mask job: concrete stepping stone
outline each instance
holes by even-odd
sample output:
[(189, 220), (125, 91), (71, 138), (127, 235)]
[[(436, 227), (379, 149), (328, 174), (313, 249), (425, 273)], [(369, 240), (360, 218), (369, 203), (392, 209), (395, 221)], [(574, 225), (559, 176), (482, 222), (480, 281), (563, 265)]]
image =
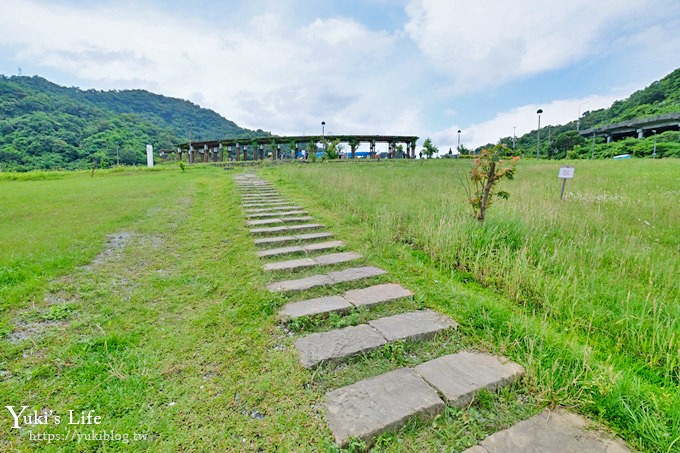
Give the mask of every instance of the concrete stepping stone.
[(248, 208), (243, 210), (248, 214), (253, 213), (263, 213), (281, 211), (287, 211), (303, 209), (299, 206), (295, 206), (291, 205), (289, 206), (282, 206), (267, 208)]
[(294, 343), (299, 353), (302, 364), (305, 368), (312, 368), (324, 361), (343, 358), (377, 348), (387, 343), (384, 337), (372, 327), (366, 324), (348, 327), (319, 333), (310, 334), (299, 339)]
[[(283, 306), (279, 311), (278, 316), (280, 320), (286, 320), (325, 313), (332, 312), (342, 312), (348, 309), (361, 306), (369, 306), (405, 297), (411, 296), (412, 292), (404, 288), (397, 284), (381, 284), (358, 290), (350, 290), (345, 292), (343, 296), (331, 296), (289, 303)], [(371, 303), (364, 303), (366, 299)]]
[(276, 248), (264, 250), (257, 252), (257, 256), (262, 257), (266, 257), (275, 256), (293, 253), (305, 253), (313, 251), (319, 251), (343, 247), (346, 245), (343, 241), (336, 240), (334, 241), (329, 241), (304, 245), (300, 245)]
[(354, 354), (371, 350), (390, 342), (401, 340), (415, 340), (431, 337), (437, 333), (458, 325), (443, 315), (428, 310), (376, 319), (366, 324), (307, 335), (296, 341), (295, 345), (298, 350), (302, 364), (307, 368), (311, 368), (326, 360), (344, 359)]
[(297, 210), (295, 211), (273, 212), (258, 213), (245, 215), (248, 218), (259, 218), (278, 217), (283, 216), (304, 215), (308, 213), (303, 210)]
[(292, 270), (319, 265), (329, 265), (342, 263), (363, 258), (362, 255), (354, 252), (341, 252), (343, 253), (338, 253), (323, 255), (312, 258), (304, 258), (264, 264), (263, 268), (265, 271), (288, 270)]
[(289, 260), (280, 262), (268, 263), (263, 266), (263, 270), (267, 271), (293, 270), (308, 267), (312, 267), (318, 264), (311, 258), (301, 258), (299, 259)]
[(434, 390), (410, 368), (401, 368), (327, 393), (325, 400), (328, 424), (338, 445), (345, 447), (352, 437), (357, 438), (369, 443), (384, 432), (396, 431), (414, 416), (427, 422), (445, 409), (445, 405)]
[(281, 243), (312, 240), (333, 237), (333, 234), (328, 232), (319, 232), (315, 233), (311, 233), (295, 235), (285, 236), (276, 236), (272, 237), (255, 239), (254, 242), (256, 245), (260, 245), (277, 244)]
[(307, 221), (314, 220), (313, 216), (300, 216), (298, 217), (285, 217), (264, 219), (252, 220), (247, 221), (246, 224), (249, 226), (264, 225), (268, 224), (291, 223)]
[(305, 290), (320, 286), (336, 284), (337, 283), (353, 281), (385, 274), (387, 271), (371, 266), (365, 266), (363, 267), (352, 268), (341, 271), (331, 272), (324, 275), (317, 275), (300, 279), (288, 280), (274, 282), (267, 285), (267, 289), (272, 292), (284, 292)]
[(413, 294), (410, 290), (404, 288), (400, 285), (392, 283), (376, 285), (366, 288), (350, 290), (345, 293), (344, 298), (355, 307), (363, 306), (368, 307), (381, 303), (410, 296)]
[(328, 296), (324, 297), (316, 298), (285, 304), (279, 311), (278, 315), (281, 320), (295, 319), (303, 317), (332, 312), (339, 313), (352, 309), (354, 306), (348, 302), (341, 296)]
[(351, 268), (339, 271), (331, 272), (327, 274), (331, 279), (335, 283), (347, 282), (384, 274), (388, 272), (378, 268), (370, 266)]
[(467, 449), (463, 453), (536, 453), (549, 452), (572, 453), (630, 453), (631, 451), (621, 439), (613, 438), (596, 429), (588, 429), (589, 422), (581, 416), (562, 409), (558, 409), (554, 411), (547, 410), (529, 419), (520, 422), (510, 428), (498, 432), (486, 438), (477, 446)]
[(291, 203), (288, 201), (263, 201), (261, 202), (244, 203), (241, 205), (245, 208), (258, 208), (273, 207), (277, 207), (283, 205), (288, 205)]
[(456, 354), (449, 355), (429, 361), (415, 367), (415, 371), (441, 394), (443, 395), (448, 405), (459, 407), (466, 406), (473, 398), (475, 393), (482, 389), (493, 390), (513, 382), (524, 374), (523, 367), (507, 359), (484, 353), (463, 351)]
[(246, 225), (249, 226), (254, 226), (272, 224), (282, 224), (283, 220), (279, 218), (270, 218), (268, 219), (264, 219), (252, 220), (246, 221)]
[(243, 200), (267, 200), (272, 198), (273, 197), (278, 198), (282, 198), (282, 195), (280, 193), (276, 192), (269, 193), (265, 194), (255, 193), (249, 193), (247, 192), (240, 195)]
[(250, 198), (242, 197), (242, 203), (246, 204), (255, 203), (278, 203), (290, 201), (277, 196), (276, 197), (272, 196), (268, 196), (266, 197), (262, 197)]
[(256, 228), (250, 229), (250, 234), (264, 234), (286, 232), (291, 232), (303, 230), (318, 229), (326, 227), (322, 224), (312, 223), (306, 223), (308, 224), (291, 225), (270, 227)]
[(441, 331), (451, 328), (457, 328), (458, 324), (446, 316), (431, 310), (420, 310), (381, 318), (367, 322), (384, 336), (387, 341), (396, 341), (404, 339), (416, 339), (423, 340), (431, 338)]

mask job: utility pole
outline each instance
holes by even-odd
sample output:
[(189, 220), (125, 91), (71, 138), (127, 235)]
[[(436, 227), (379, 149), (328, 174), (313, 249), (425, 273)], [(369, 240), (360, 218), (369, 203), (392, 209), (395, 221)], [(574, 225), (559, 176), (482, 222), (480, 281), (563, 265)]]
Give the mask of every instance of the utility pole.
[(536, 159), (539, 159), (540, 153), (540, 134), (541, 128), (540, 123), (541, 115), (543, 112), (542, 108), (537, 110), (538, 119), (538, 123), (537, 138), (538, 138), (537, 143), (537, 148)]

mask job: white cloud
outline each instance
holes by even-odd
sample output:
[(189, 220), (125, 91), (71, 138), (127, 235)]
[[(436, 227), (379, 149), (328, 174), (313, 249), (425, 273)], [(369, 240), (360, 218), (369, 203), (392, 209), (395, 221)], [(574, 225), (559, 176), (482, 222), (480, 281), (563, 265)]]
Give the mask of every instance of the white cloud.
[[(361, 116), (373, 132), (389, 130), (392, 119), (378, 113), (373, 88), (380, 86), (387, 59), (394, 50), (395, 37), (386, 32), (370, 30), (351, 18), (336, 17), (299, 24), (284, 23), (282, 16), (270, 14), (252, 16), (244, 22), (242, 17), (226, 17), (219, 21), (207, 23), (138, 6), (134, 8), (98, 6), (88, 8), (50, 4), (39, 0), (0, 3), (3, 31), (0, 35), (0, 45), (19, 47), (18, 60), (74, 74), (82, 79), (92, 81), (96, 88), (144, 88), (171, 96), (186, 98), (218, 111), (226, 117), (246, 127), (270, 129), (280, 133), (296, 132), (307, 124), (316, 124), (323, 115), (339, 129), (349, 130)], [(389, 109), (397, 108), (396, 100), (387, 99), (381, 102)], [(395, 80), (394, 88), (404, 83)]]
[[(514, 131), (518, 137), (537, 128), (538, 124), (537, 110), (542, 108), (541, 121), (541, 127), (568, 123), (577, 119), (579, 114), (591, 110), (608, 107), (621, 96), (610, 96), (592, 95), (584, 98), (556, 100), (546, 104), (536, 105), (524, 105), (505, 112), (498, 113), (495, 117), (487, 121), (475, 124), (463, 129), (461, 135), (461, 144), (471, 149), (490, 143), (497, 143), (502, 137), (512, 137)], [(433, 135), (433, 140), (442, 151), (446, 151), (450, 147), (455, 151), (457, 144), (457, 126), (452, 126)]]
[(610, 27), (621, 26), (621, 21), (637, 17), (641, 12), (650, 8), (649, 0), (598, 0), (564, 0), (547, 2), (540, 0), (509, 1), (505, 0), (474, 0), (453, 2), (448, 0), (411, 0), (407, 8), (410, 19), (405, 28), (410, 37), (415, 41), (422, 51), (439, 70), (448, 74), (453, 82), (449, 92), (477, 90), (485, 86), (500, 85), (510, 79), (564, 67), (599, 49), (603, 44), (602, 38)]

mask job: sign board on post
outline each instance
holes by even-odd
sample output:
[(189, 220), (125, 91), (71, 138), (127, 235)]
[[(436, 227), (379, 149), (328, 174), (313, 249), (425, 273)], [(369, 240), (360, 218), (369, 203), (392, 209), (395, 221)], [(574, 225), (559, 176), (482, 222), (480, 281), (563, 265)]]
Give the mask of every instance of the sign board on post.
[(559, 178), (566, 179), (572, 179), (574, 176), (574, 172), (575, 168), (573, 167), (560, 167), (559, 174)]
[(575, 168), (570, 166), (560, 167), (559, 173), (558, 177), (562, 179), (562, 186), (560, 196), (560, 200), (562, 200), (566, 184), (566, 179), (574, 179), (574, 174)]
[(147, 165), (150, 169), (154, 166), (153, 153), (153, 147), (150, 143), (146, 145)]

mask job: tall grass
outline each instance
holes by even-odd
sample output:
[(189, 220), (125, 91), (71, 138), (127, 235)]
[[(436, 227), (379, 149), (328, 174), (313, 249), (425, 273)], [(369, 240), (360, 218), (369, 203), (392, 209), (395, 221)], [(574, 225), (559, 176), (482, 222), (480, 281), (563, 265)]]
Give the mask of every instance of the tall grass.
[[(572, 396), (633, 437), (639, 436), (647, 446), (658, 445), (660, 451), (678, 446), (680, 433), (680, 346), (680, 239), (680, 161), (630, 161), (622, 162), (575, 162), (576, 178), (568, 182), (564, 202), (559, 200), (560, 180), (556, 177), (560, 163), (520, 163), (515, 182), (504, 183), (512, 198), (492, 205), (485, 225), (473, 220), (461, 182), (466, 178), (470, 162), (441, 161), (284, 167), (272, 170), (271, 177), (314, 201), (360, 228), (378, 250), (398, 243), (423, 252), (440, 268), (454, 272), (459, 279), (481, 283), (511, 301), (522, 315), (535, 319), (543, 326), (541, 336), (557, 335), (558, 351), (543, 351), (543, 363), (559, 363), (581, 344), (585, 355), (578, 360), (594, 381), (576, 378)], [(540, 372), (544, 378), (558, 379), (560, 374)]]

